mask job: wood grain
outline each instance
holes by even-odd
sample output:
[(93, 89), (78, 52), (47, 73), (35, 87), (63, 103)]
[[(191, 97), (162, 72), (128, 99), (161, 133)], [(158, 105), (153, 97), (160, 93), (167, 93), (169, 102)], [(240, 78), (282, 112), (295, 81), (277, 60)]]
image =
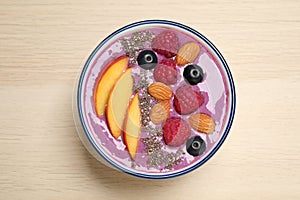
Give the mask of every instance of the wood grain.
[[(78, 0), (54, 1), (32, 0), (23, 1), (11, 0), (1, 0), (0, 5), (0, 166), (0, 199), (105, 199), (109, 200), (126, 199), (213, 199), (300, 199), (300, 135), (298, 131), (300, 108), (300, 37), (300, 1), (294, 0), (213, 1), (209, 0), (138, 1)], [(129, 23), (145, 19), (167, 19), (180, 22), (200, 31), (210, 39), (220, 49), (227, 61), (234, 76), (237, 92), (237, 110), (233, 127), (227, 140), (218, 153), (197, 171), (177, 179), (158, 181), (143, 180), (127, 176), (102, 165), (89, 155), (80, 142), (74, 126), (71, 107), (73, 85), (84, 61), (95, 46), (105, 37), (113, 31)]]

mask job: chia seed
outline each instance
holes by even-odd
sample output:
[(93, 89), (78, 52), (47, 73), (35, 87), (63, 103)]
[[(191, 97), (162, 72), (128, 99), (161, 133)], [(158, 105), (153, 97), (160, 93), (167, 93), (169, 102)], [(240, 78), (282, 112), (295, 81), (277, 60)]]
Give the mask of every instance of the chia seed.
[(132, 64), (136, 63), (136, 61), (137, 55), (139, 51), (148, 47), (154, 37), (154, 34), (148, 31), (141, 31), (132, 33), (131, 38), (124, 38), (120, 39), (120, 42), (122, 46), (122, 48), (125, 52), (125, 54), (129, 56), (129, 57), (133, 59), (130, 59), (130, 64)]
[[(163, 145), (162, 141), (158, 139), (158, 136), (151, 136), (153, 137), (143, 138), (142, 141), (145, 146), (145, 149), (148, 157), (147, 164), (147, 168), (164, 166), (164, 169), (172, 169), (181, 162), (183, 161), (183, 151), (182, 149), (178, 149), (176, 153), (169, 153), (166, 151), (162, 149)], [(146, 129), (152, 130), (152, 131), (156, 128), (151, 128), (147, 127)]]
[(160, 151), (162, 147), (162, 145), (161, 141), (160, 141), (155, 137), (150, 137), (148, 138), (143, 138), (142, 141), (143, 142), (145, 146), (145, 150), (146, 150), (148, 156), (152, 154)]
[(182, 149), (178, 149), (176, 153), (170, 153), (166, 155), (165, 160), (165, 169), (172, 169), (177, 165), (183, 161), (183, 155), (184, 153)]
[(137, 165), (136, 166), (135, 162), (132, 161), (131, 164), (131, 168), (135, 169)]
[(147, 126), (148, 127), (144, 127), (143, 131), (148, 133), (146, 134), (151, 137), (159, 137), (163, 135), (161, 127), (157, 127)]
[(148, 71), (144, 70), (141, 69), (139, 76), (140, 77), (134, 85), (134, 93), (139, 93), (140, 106), (142, 118), (141, 121), (143, 126), (145, 127), (149, 125), (150, 119), (149, 117), (151, 108), (152, 108), (153, 102), (155, 101), (153, 97), (148, 94), (148, 89), (147, 91), (149, 84), (150, 84), (148, 79), (149, 73)]

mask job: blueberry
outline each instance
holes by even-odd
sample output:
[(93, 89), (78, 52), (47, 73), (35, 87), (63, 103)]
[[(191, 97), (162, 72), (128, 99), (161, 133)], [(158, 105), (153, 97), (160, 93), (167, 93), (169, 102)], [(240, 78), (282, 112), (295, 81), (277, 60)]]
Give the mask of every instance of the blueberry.
[(186, 149), (189, 154), (193, 156), (197, 156), (202, 155), (206, 148), (206, 145), (203, 139), (199, 136), (194, 136), (192, 137), (191, 137), (187, 140), (186, 145)]
[(186, 66), (184, 70), (183, 75), (184, 79), (191, 85), (195, 85), (201, 82), (203, 79), (204, 74), (202, 68), (200, 66), (193, 64)]
[(137, 58), (138, 65), (142, 68), (147, 70), (151, 70), (151, 69), (155, 68), (158, 62), (157, 56), (156, 55), (153, 51), (149, 50), (145, 50), (141, 52), (140, 52)]

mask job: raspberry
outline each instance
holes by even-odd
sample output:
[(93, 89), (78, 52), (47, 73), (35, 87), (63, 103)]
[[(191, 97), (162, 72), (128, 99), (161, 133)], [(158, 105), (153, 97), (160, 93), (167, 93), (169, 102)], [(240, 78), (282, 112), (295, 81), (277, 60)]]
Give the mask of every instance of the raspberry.
[(156, 81), (164, 83), (168, 85), (171, 85), (176, 83), (179, 77), (178, 76), (179, 72), (176, 68), (176, 64), (174, 60), (168, 59), (164, 59), (155, 67), (154, 72), (154, 78)]
[(189, 114), (193, 112), (199, 108), (203, 103), (204, 101), (204, 97), (199, 93), (193, 90), (192, 86), (187, 85), (183, 85), (177, 89), (174, 97), (173, 104), (176, 111), (180, 114), (184, 115)]
[(170, 146), (179, 146), (185, 143), (185, 141), (189, 138), (190, 134), (191, 134), (189, 125), (182, 119), (178, 117), (172, 117), (167, 119), (163, 126), (163, 137), (166, 144)]
[(167, 30), (167, 31), (162, 32), (155, 37), (152, 41), (152, 45), (151, 45), (154, 51), (155, 51), (159, 54), (163, 55), (167, 58), (170, 58), (175, 56), (179, 48), (179, 39), (174, 32), (170, 31)]

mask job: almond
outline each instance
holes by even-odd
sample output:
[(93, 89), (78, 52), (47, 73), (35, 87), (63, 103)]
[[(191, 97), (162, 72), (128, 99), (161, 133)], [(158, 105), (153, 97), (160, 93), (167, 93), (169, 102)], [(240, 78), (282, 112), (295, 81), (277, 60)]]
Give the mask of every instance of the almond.
[(153, 106), (150, 112), (150, 114), (149, 116), (151, 121), (155, 124), (159, 124), (163, 122), (168, 118), (170, 111), (170, 104), (168, 100), (166, 100), (158, 103)]
[(179, 50), (176, 57), (176, 62), (178, 66), (182, 66), (192, 62), (197, 58), (200, 52), (200, 47), (197, 43), (193, 42), (189, 42), (185, 44), (184, 44)]
[(148, 93), (152, 96), (158, 100), (168, 100), (172, 97), (173, 93), (170, 87), (164, 84), (165, 83), (157, 82), (153, 82), (148, 88)]
[(192, 128), (198, 131), (199, 132), (210, 134), (212, 134), (215, 128), (215, 123), (211, 116), (208, 115), (203, 113), (194, 113), (196, 114), (192, 114), (189, 118), (189, 122)]

